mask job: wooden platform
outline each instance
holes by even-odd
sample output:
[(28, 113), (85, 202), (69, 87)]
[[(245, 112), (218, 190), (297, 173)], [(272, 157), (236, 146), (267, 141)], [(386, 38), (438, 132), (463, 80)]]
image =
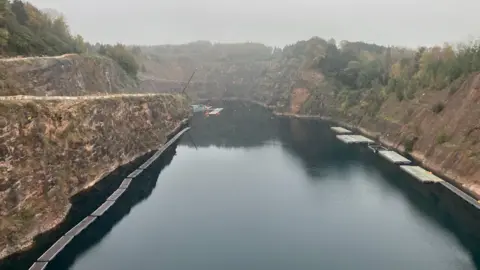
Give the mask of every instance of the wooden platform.
[(52, 260), (60, 251), (64, 249), (64, 248), (73, 238), (73, 236), (63, 236), (48, 249), (37, 261), (40, 262), (48, 262)]
[(411, 162), (410, 160), (406, 158), (394, 151), (385, 150), (382, 150), (378, 151), (379, 155), (383, 157), (391, 162), (395, 164), (410, 164)]
[(101, 216), (116, 202), (114, 201), (105, 201), (104, 203), (91, 214), (91, 216)]
[(374, 141), (365, 137), (361, 135), (337, 135), (337, 138), (342, 141), (348, 144), (357, 143), (373, 143)]
[(36, 262), (28, 269), (31, 270), (44, 270), (46, 267), (48, 263), (49, 262)]
[(418, 166), (402, 165), (399, 167), (420, 181), (424, 183), (436, 183), (443, 182), (443, 180), (435, 175)]
[(66, 236), (71, 236), (73, 237), (77, 235), (85, 229), (93, 222), (96, 220), (96, 217), (92, 216), (88, 216), (85, 218), (79, 223), (74, 227), (68, 231), (65, 235)]
[(440, 183), (454, 193), (459, 196), (463, 199), (469, 203), (477, 209), (480, 210), (480, 202), (477, 201), (473, 198), (461, 190), (449, 183), (445, 181), (444, 181)]
[(331, 129), (337, 133), (342, 134), (351, 133), (351, 131), (342, 127), (331, 127)]
[(119, 188), (113, 192), (107, 199), (107, 201), (116, 201), (126, 190), (127, 189)]

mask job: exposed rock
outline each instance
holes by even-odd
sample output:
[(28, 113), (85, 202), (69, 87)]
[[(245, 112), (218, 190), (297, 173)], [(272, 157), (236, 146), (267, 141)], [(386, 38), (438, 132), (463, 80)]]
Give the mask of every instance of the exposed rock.
[(55, 57), (37, 57), (5, 59), (0, 60), (0, 96), (17, 95), (28, 95), (73, 96), (93, 94), (98, 94), (119, 93), (136, 87), (136, 82), (126, 74), (124, 70), (120, 68), (116, 62), (108, 58), (99, 56), (81, 56), (72, 54)]
[(2, 217), (0, 225), (0, 258), (5, 256), (28, 246), (35, 235), (52, 228), (63, 220), (69, 209), (69, 198), (86, 187), (90, 186), (116, 168), (158, 147), (167, 141), (166, 135), (177, 127), (183, 119), (189, 116), (187, 100), (178, 95), (167, 95), (160, 97), (147, 97), (115, 98), (103, 100), (19, 101), (1, 101), (0, 106), (0, 121), (1, 125), (0, 150), (0, 213)]

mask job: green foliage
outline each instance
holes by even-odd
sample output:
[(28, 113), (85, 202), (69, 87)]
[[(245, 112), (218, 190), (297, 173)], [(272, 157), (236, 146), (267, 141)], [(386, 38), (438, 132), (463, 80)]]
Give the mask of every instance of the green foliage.
[(101, 45), (98, 51), (99, 54), (107, 56), (111, 58), (117, 62), (131, 77), (136, 78), (139, 68), (139, 66), (132, 52), (125, 47), (125, 46), (121, 44), (113, 45)]
[(85, 51), (86, 45), (81, 36), (72, 36), (68, 26), (63, 17), (52, 18), (39, 10), (30, 3), (17, 0), (15, 0), (10, 3), (6, 0), (0, 0), (0, 55), (12, 56), (21, 55), (26, 56), (49, 55), (57, 55), (69, 53), (81, 53)]
[(435, 104), (432, 107), (432, 111), (437, 114), (443, 111), (443, 110), (445, 106), (443, 102), (439, 102)]
[(404, 93), (402, 89), (401, 88), (397, 88), (395, 91), (396, 96), (398, 101), (403, 101), (404, 99)]
[(411, 138), (408, 138), (404, 140), (403, 144), (406, 152), (412, 152), (415, 144), (417, 142), (418, 138), (419, 137), (415, 137)]
[(443, 144), (449, 141), (450, 139), (450, 137), (446, 134), (443, 132), (439, 134), (436, 138), (436, 143), (440, 145), (441, 144)]
[[(354, 90), (363, 89), (372, 89), (374, 84), (377, 83), (385, 87), (387, 93), (394, 93), (399, 101), (406, 99), (413, 100), (417, 91), (424, 88), (441, 90), (449, 86), (451, 94), (458, 89), (462, 80), (458, 80), (471, 72), (480, 71), (480, 43), (471, 44), (454, 49), (448, 43), (442, 47), (437, 46), (430, 48), (422, 47), (415, 51), (407, 50), (395, 47), (387, 47), (359, 42), (349, 42), (343, 41), (339, 48), (333, 43), (327, 43), (323, 54), (319, 56), (316, 66), (322, 73), (340, 83), (342, 88)], [(453, 82), (457, 83), (454, 87)]]

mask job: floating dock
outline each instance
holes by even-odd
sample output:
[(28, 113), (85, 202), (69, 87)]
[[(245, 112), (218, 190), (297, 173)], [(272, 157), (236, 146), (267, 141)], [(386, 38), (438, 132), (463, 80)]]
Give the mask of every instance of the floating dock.
[(119, 188), (111, 194), (107, 199), (107, 201), (116, 201), (126, 190), (127, 189)]
[(351, 133), (351, 131), (342, 127), (331, 127), (331, 129), (337, 133), (342, 134), (344, 134)]
[(419, 166), (407, 165), (413, 162), (394, 151), (391, 151), (370, 139), (360, 135), (350, 135), (351, 131), (341, 127), (331, 127), (331, 130), (342, 135), (336, 135), (337, 138), (347, 144), (358, 143), (367, 143), (369, 149), (378, 154), (387, 160), (395, 164), (400, 165), (401, 169), (409, 174), (423, 183), (439, 183), (479, 210), (480, 210), (480, 200), (477, 201), (476, 199), (458, 188)]
[(377, 153), (382, 150), (389, 150), (387, 149), (381, 145), (379, 144), (373, 143), (369, 143), (368, 146), (368, 148), (372, 150), (375, 153)]
[(138, 169), (134, 171), (129, 175), (128, 176), (129, 178), (133, 178), (137, 176), (144, 171), (142, 169)]
[(63, 236), (48, 249), (37, 261), (40, 262), (48, 262), (52, 260), (73, 238), (73, 236)]
[(444, 180), (436, 176), (432, 173), (427, 171), (419, 166), (401, 165), (400, 168), (417, 179), (424, 183), (437, 183), (444, 182)]
[(378, 150), (379, 155), (383, 157), (391, 162), (395, 164), (402, 164), (407, 165), (405, 164), (410, 164), (411, 162), (410, 160), (402, 156), (401, 155), (394, 151), (384, 150), (380, 150), (379, 152)]
[(139, 167), (140, 169), (144, 170), (148, 168), (155, 160), (156, 159), (152, 157), (156, 157), (154, 156), (153, 156), (149, 159)]
[(78, 235), (98, 218), (104, 214), (110, 207), (114, 205), (117, 200), (126, 190), (129, 186), (133, 178), (138, 176), (145, 169), (153, 163), (156, 159), (162, 155), (164, 151), (170, 147), (175, 142), (186, 132), (191, 128), (187, 127), (180, 131), (155, 152), (145, 163), (123, 180), (118, 189), (113, 192), (102, 205), (97, 208), (94, 212), (85, 218), (75, 226), (68, 231), (65, 235), (60, 238), (44, 253), (37, 260), (28, 270), (41, 270), (45, 269), (48, 263), (62, 250), (70, 243), (72, 239)]
[(44, 270), (46, 267), (48, 263), (49, 262), (36, 262), (28, 269), (31, 270)]
[(480, 201), (477, 201), (473, 198), (461, 190), (457, 188), (451, 184), (445, 181), (441, 182), (441, 184), (454, 193), (459, 196), (466, 201), (476, 208), (478, 210), (480, 210)]
[(116, 201), (109, 201), (107, 200), (90, 215), (93, 216), (98, 217), (103, 215), (115, 202)]
[(222, 108), (216, 108), (207, 114), (211, 115), (217, 115), (224, 109)]
[(73, 237), (77, 235), (82, 231), (88, 227), (92, 222), (96, 220), (96, 217), (92, 216), (88, 216), (66, 233), (65, 236), (69, 236)]
[(374, 141), (365, 137), (361, 135), (337, 135), (337, 138), (342, 141), (348, 144), (357, 143), (373, 143)]
[(132, 180), (132, 178), (125, 178), (122, 182), (120, 186), (118, 187), (120, 188), (127, 189), (129, 186)]

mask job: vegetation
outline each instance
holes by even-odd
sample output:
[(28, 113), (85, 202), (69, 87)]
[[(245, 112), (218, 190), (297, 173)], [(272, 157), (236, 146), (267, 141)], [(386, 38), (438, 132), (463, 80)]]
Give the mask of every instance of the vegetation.
[(403, 144), (404, 144), (405, 151), (408, 152), (412, 152), (415, 144), (417, 142), (418, 138), (419, 137), (412, 137), (414, 138), (409, 138), (405, 139)]
[(60, 55), (70, 53), (98, 52), (110, 57), (119, 63), (122, 68), (130, 75), (135, 77), (138, 69), (138, 64), (136, 63), (131, 51), (124, 46), (120, 44), (114, 46), (106, 45), (92, 45), (84, 41), (83, 37), (79, 35), (72, 35), (66, 22), (63, 16), (50, 13), (42, 12), (30, 3), (19, 0), (0, 0), (0, 55), (5, 57), (24, 56)]
[(450, 140), (448, 139), (450, 139), (448, 135), (443, 132), (439, 134), (436, 139), (437, 144), (443, 144), (448, 141)]
[[(198, 68), (196, 77), (211, 83), (217, 87), (198, 91), (212, 91), (212, 95), (246, 97), (275, 104), (288, 104), (288, 91), (292, 86), (292, 82), (297, 82), (312, 90), (316, 96), (328, 91), (333, 91), (343, 110), (359, 105), (369, 114), (373, 116), (388, 96), (392, 94), (400, 101), (414, 99), (420, 89), (442, 90), (448, 87), (451, 95), (460, 87), (464, 77), (471, 72), (480, 71), (480, 44), (475, 43), (454, 47), (448, 44), (429, 48), (421, 47), (415, 50), (398, 47), (389, 47), (361, 42), (326, 40), (317, 37), (280, 48), (271, 47), (256, 43), (219, 44), (206, 41), (199, 41), (181, 45), (137, 46), (90, 44), (84, 41), (80, 35), (72, 35), (67, 24), (62, 16), (46, 14), (29, 3), (18, 0), (0, 0), (0, 55), (6, 56), (27, 55), (57, 55), (67, 53), (98, 53), (110, 57), (116, 61), (134, 78), (139, 71), (158, 77), (175, 80), (187, 80), (194, 69)], [(299, 71), (316, 71), (325, 77), (322, 85), (317, 84), (310, 78), (299, 80)], [(324, 100), (313, 96), (309, 101), (310, 106), (317, 108), (316, 100)], [(305, 111), (310, 112), (308, 106)]]
[[(475, 43), (455, 47), (448, 44), (429, 48), (423, 47), (416, 49), (383, 46), (361, 42), (336, 41), (315, 37), (309, 40), (302, 41), (280, 48), (274, 48), (255, 43), (217, 44), (206, 41), (201, 41), (180, 45), (143, 46), (131, 48), (142, 72), (153, 77), (175, 80), (186, 81), (197, 68), (195, 79), (210, 83), (196, 88), (191, 92), (203, 98), (239, 97), (252, 99), (274, 106), (280, 111), (290, 109), (290, 95), (292, 88), (308, 88), (312, 94), (302, 106), (302, 113), (311, 114), (319, 113), (331, 104), (344, 113), (354, 108), (368, 115), (375, 117), (387, 98), (393, 96), (399, 101), (408, 101), (419, 97), (419, 92), (445, 89), (452, 95), (460, 87), (471, 72), (480, 71), (480, 45)], [(443, 109), (440, 104), (434, 107), (438, 114)]]
[(443, 111), (443, 110), (445, 106), (442, 102), (441, 102), (434, 104), (432, 107), (432, 111), (437, 114)]
[[(359, 42), (341, 42), (339, 46), (334, 41), (326, 42), (319, 43), (321, 52), (315, 59), (311, 67), (318, 70), (331, 79), (333, 88), (338, 92), (343, 92), (346, 104), (352, 106), (360, 103), (362, 99), (358, 98), (358, 90), (362, 90), (362, 97), (370, 95), (372, 89), (378, 94), (374, 100), (376, 108), (389, 93), (395, 93), (396, 98), (400, 101), (406, 99), (410, 100), (415, 98), (415, 94), (421, 89), (443, 90), (450, 85), (449, 92), (454, 93), (460, 86), (464, 77), (472, 72), (480, 71), (480, 44), (476, 43), (459, 46), (455, 48), (447, 44), (430, 48), (422, 47), (415, 51), (397, 47), (387, 47)], [(431, 109), (436, 113), (442, 112), (444, 103), (438, 103)]]
[(113, 45), (101, 45), (98, 51), (99, 54), (107, 56), (111, 58), (117, 62), (131, 77), (136, 77), (139, 69), (139, 66), (134, 57), (131, 51), (128, 50), (125, 46), (121, 44)]
[(9, 56), (22, 55), (56, 55), (68, 53), (80, 53), (85, 51), (85, 43), (82, 37), (78, 35), (74, 37), (70, 32), (63, 16), (53, 17), (40, 11), (36, 7), (29, 3), (18, 0), (9, 1), (5, 0), (0, 0), (0, 54)]

